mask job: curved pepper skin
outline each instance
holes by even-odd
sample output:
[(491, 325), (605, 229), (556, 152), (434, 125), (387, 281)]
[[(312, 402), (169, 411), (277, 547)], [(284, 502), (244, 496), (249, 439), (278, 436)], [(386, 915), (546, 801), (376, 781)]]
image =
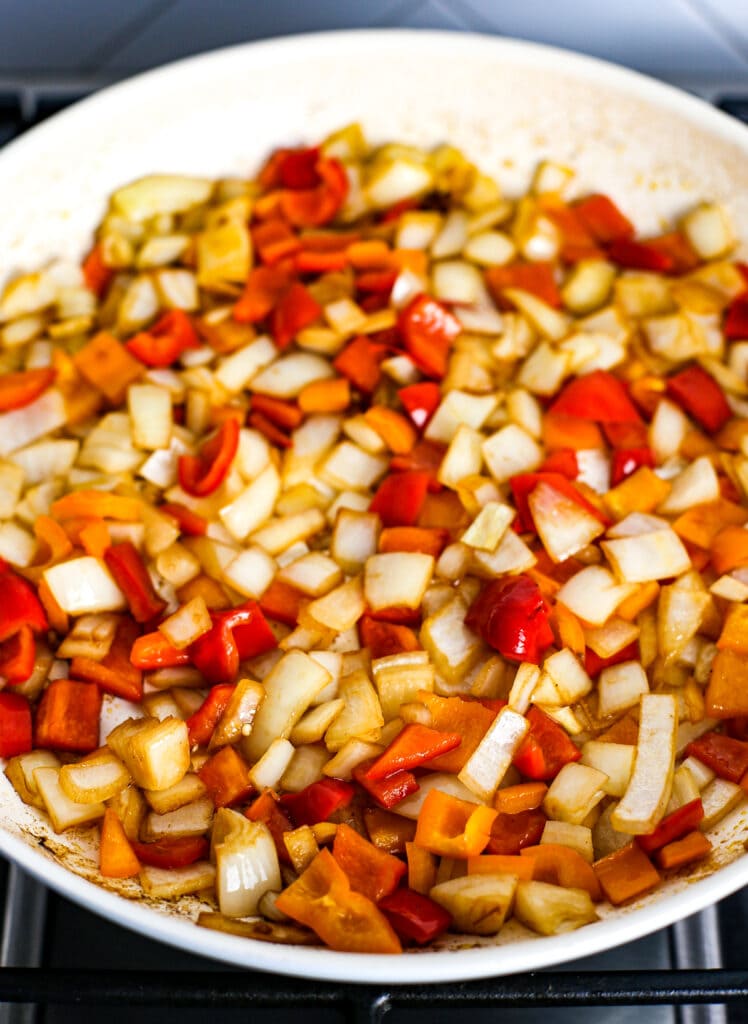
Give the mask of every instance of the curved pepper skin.
[(544, 600), (538, 585), (526, 575), (519, 576), (493, 581), (486, 586), (473, 603), (467, 613), (465, 623), (503, 656), (513, 661), (539, 663), (543, 652), (554, 641)]

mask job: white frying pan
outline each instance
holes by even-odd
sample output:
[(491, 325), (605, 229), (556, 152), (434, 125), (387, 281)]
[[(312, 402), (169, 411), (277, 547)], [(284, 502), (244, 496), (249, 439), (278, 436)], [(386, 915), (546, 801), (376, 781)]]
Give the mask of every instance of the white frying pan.
[[(59, 256), (81, 258), (112, 189), (147, 172), (180, 172), (218, 176), (250, 174), (274, 146), (315, 141), (351, 120), (360, 120), (372, 141), (400, 140), (419, 144), (454, 143), (501, 182), (507, 194), (525, 191), (535, 164), (547, 155), (576, 167), (578, 192), (609, 192), (643, 232), (659, 232), (666, 219), (705, 197), (727, 205), (739, 235), (748, 240), (748, 130), (698, 100), (615, 66), (541, 46), (462, 34), (366, 31), (305, 36), (233, 48), (175, 64), (110, 89), (43, 124), (0, 155), (0, 280)], [(117, 923), (195, 953), (254, 968), (322, 979), (388, 983), (448, 981), (524, 971), (591, 954), (655, 931), (712, 903), (748, 883), (748, 857), (742, 857), (748, 830), (748, 808), (739, 808), (718, 828), (712, 861), (672, 880), (635, 905), (616, 910), (602, 904), (600, 921), (568, 936), (537, 938), (513, 922), (494, 940), (449, 936), (436, 949), (394, 957), (337, 953), (322, 949), (277, 946), (207, 931), (191, 923), (200, 906), (195, 898), (163, 903), (143, 898), (134, 882), (99, 884), (91, 843), (84, 832), (55, 836), (46, 822), (19, 801), (3, 776), (0, 780), (0, 850), (61, 893)]]

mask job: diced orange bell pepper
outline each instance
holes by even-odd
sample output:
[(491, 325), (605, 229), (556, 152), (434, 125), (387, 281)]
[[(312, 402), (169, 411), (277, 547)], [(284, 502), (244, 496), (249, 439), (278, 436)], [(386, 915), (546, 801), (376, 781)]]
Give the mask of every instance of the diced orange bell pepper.
[(160, 631), (156, 630), (137, 638), (132, 647), (130, 657), (131, 663), (137, 668), (145, 670), (151, 670), (189, 664), (190, 656), (188, 651), (175, 648)]
[(417, 432), (409, 420), (398, 412), (382, 405), (373, 405), (365, 412), (364, 417), (368, 424), (376, 431), (387, 446), (394, 454), (406, 454), (411, 451), (417, 440)]
[(369, 649), (372, 659), (376, 659), (407, 651), (412, 651), (421, 649), (420, 643), (414, 631), (408, 627), (394, 623), (380, 622), (369, 615), (363, 615), (359, 621), (358, 626), (361, 645)]
[(497, 814), (495, 809), (467, 802), (435, 789), (428, 793), (420, 811), (415, 838), (416, 844), (438, 855), (463, 859), (479, 855), (488, 843), (492, 826)]
[(114, 639), (106, 656), (99, 661), (79, 656), (74, 657), (71, 662), (70, 673), (72, 677), (96, 684), (102, 691), (136, 703), (142, 699), (143, 687), (141, 670), (133, 665), (130, 660), (132, 647), (140, 632), (138, 626), (128, 617), (123, 617), (118, 624)]
[(442, 754), (461, 745), (461, 737), (459, 733), (438, 731), (416, 723), (411, 723), (406, 726), (367, 770), (366, 775), (368, 779), (376, 781), (383, 779), (399, 771), (420, 767)]
[(494, 805), (498, 812), (504, 814), (516, 814), (524, 811), (533, 810), (541, 805), (548, 790), (547, 784), (541, 782), (527, 782), (499, 789), (496, 794)]
[(294, 627), (298, 622), (299, 615), (303, 607), (308, 603), (308, 599), (296, 588), (275, 578), (259, 600), (260, 608), (267, 617)]
[(205, 762), (197, 773), (204, 784), (216, 807), (227, 807), (246, 800), (254, 790), (249, 775), (249, 767), (233, 746), (225, 746)]
[(75, 367), (85, 380), (103, 394), (108, 401), (115, 405), (121, 404), (124, 400), (128, 386), (138, 380), (145, 371), (145, 366), (132, 356), (121, 342), (110, 333), (102, 331), (77, 352), (74, 358)]
[(566, 449), (577, 451), (604, 447), (604, 441), (602, 433), (599, 427), (594, 421), (555, 413), (548, 412), (543, 416), (542, 431), (543, 442), (546, 448), (550, 452)]
[(67, 535), (61, 526), (49, 516), (42, 515), (37, 518), (34, 524), (34, 533), (39, 546), (36, 562), (40, 564), (48, 565), (66, 557), (72, 550), (72, 545)]
[(532, 858), (515, 855), (485, 854), (475, 857), (469, 858), (467, 862), (468, 875), (487, 874), (512, 874), (522, 881), (531, 881), (534, 877), (534, 862)]
[(64, 679), (56, 679), (50, 683), (41, 698), (36, 710), (34, 745), (39, 748), (85, 753), (95, 750), (99, 745), (99, 723), (102, 700), (101, 692), (95, 684)]
[(219, 582), (204, 574), (201, 574), (189, 581), (177, 590), (177, 598), (181, 604), (186, 604), (195, 597), (202, 597), (208, 609), (214, 611), (224, 610), (231, 607), (231, 603), (225, 591)]
[[(578, 618), (562, 604), (556, 604), (553, 609), (551, 620), (552, 628), (557, 629), (560, 645), (569, 649), (578, 654), (583, 654), (586, 644), (583, 628)], [(558, 583), (555, 588), (558, 589)]]
[(305, 387), (301, 392), (298, 400), (300, 409), (306, 414), (342, 412), (347, 409), (351, 400), (350, 381), (343, 376), (332, 380), (315, 381)]
[(392, 251), (385, 241), (377, 239), (358, 241), (348, 246), (346, 253), (351, 266), (358, 270), (376, 270), (390, 267)]
[(384, 916), (370, 899), (352, 889), (347, 876), (327, 849), (321, 851), (298, 879), (277, 897), (276, 906), (284, 914), (314, 930), (328, 947), (338, 951), (370, 953), (400, 953), (402, 949), (399, 939)]
[(96, 517), (131, 522), (138, 522), (142, 515), (143, 504), (140, 499), (122, 496), (108, 492), (92, 490), (82, 490), (65, 495), (51, 505), (51, 515), (62, 520), (79, 517), (89, 518)]
[(607, 899), (615, 906), (644, 894), (659, 885), (660, 881), (659, 873), (637, 843), (633, 842), (595, 862), (593, 866), (594, 872)]
[(120, 819), (112, 808), (106, 808), (102, 822), (99, 848), (100, 870), (103, 876), (109, 878), (129, 878), (138, 874), (140, 870), (140, 864), (126, 835)]
[(740, 604), (733, 604), (730, 609), (724, 622), (723, 628), (717, 643), (718, 648), (727, 649), (742, 655), (748, 655), (748, 606)]
[(383, 530), (379, 538), (379, 552), (418, 552), (431, 555), (437, 559), (449, 541), (449, 533), (446, 529), (418, 527), (390, 527)]
[(671, 484), (657, 476), (649, 466), (642, 466), (606, 494), (604, 500), (605, 506), (616, 519), (621, 519), (633, 512), (647, 513), (653, 511), (667, 496), (671, 489)]
[(660, 868), (666, 870), (679, 868), (705, 858), (712, 852), (712, 845), (708, 838), (701, 832), (697, 830), (690, 833), (686, 836), (667, 845), (655, 853), (655, 858)]
[(529, 292), (555, 309), (561, 307), (561, 298), (555, 278), (555, 267), (549, 262), (538, 261), (531, 263), (517, 263), (504, 266), (491, 267), (485, 272), (486, 283), (494, 299), (501, 309), (513, 309), (512, 303), (503, 295), (506, 288), (514, 288)]
[(437, 866), (435, 855), (412, 842), (407, 842), (406, 847), (406, 852), (408, 875), (407, 885), (409, 889), (427, 896), (432, 887), (436, 884)]
[(716, 572), (720, 574), (728, 573), (737, 568), (748, 566), (748, 530), (735, 525), (727, 526), (719, 532), (712, 542), (711, 547), (711, 561)]
[(657, 600), (661, 588), (657, 581), (650, 581), (643, 584), (620, 604), (616, 610), (616, 615), (628, 621), (632, 621), (644, 610)]
[(374, 391), (379, 383), (381, 376), (380, 364), (386, 353), (386, 346), (372, 341), (363, 335), (349, 342), (333, 360), (333, 367), (339, 374), (348, 379), (351, 385), (365, 394), (369, 394)]
[(57, 372), (52, 366), (30, 370), (0, 374), (0, 412), (8, 411), (21, 408), (28, 405), (41, 395), (54, 381)]
[(431, 724), (434, 729), (458, 733), (463, 738), (460, 746), (431, 761), (430, 768), (441, 771), (457, 773), (463, 768), (476, 749), (495, 719), (497, 713), (478, 702), (456, 697), (445, 698), (426, 691), (418, 691), (418, 700), (423, 702), (431, 714)]
[(593, 869), (576, 850), (563, 845), (550, 843), (531, 847), (526, 847), (520, 851), (520, 857), (526, 857), (533, 860), (533, 879), (570, 888), (586, 889), (593, 901), (599, 901), (601, 897), (600, 885)]
[(695, 505), (683, 512), (673, 523), (673, 529), (682, 539), (702, 548), (710, 548), (721, 530), (729, 526), (741, 526), (748, 521), (748, 511), (739, 504), (721, 498), (713, 502)]
[(69, 618), (57, 602), (44, 577), (38, 581), (37, 594), (49, 622), (49, 626), (61, 635), (66, 635), (69, 630)]
[(748, 715), (748, 657), (728, 649), (719, 650), (714, 660), (710, 677), (706, 692), (706, 712), (710, 717), (722, 719)]
[(88, 555), (98, 558), (103, 558), (111, 543), (109, 528), (103, 519), (96, 518), (90, 520), (79, 532), (78, 536), (81, 544)]
[(382, 898), (395, 890), (407, 869), (405, 863), (393, 855), (378, 848), (345, 823), (340, 823), (336, 831), (332, 850), (333, 856), (348, 877), (351, 887), (376, 903)]

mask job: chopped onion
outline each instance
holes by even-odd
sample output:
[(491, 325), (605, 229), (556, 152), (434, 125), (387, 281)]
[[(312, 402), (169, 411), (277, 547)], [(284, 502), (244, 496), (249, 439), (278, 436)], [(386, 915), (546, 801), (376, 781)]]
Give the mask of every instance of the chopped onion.
[(611, 816), (611, 823), (616, 829), (633, 834), (645, 834), (653, 830), (664, 814), (670, 798), (675, 760), (675, 736), (678, 719), (676, 698), (668, 694), (648, 694), (641, 697), (639, 732), (633, 771), (630, 782), (623, 797)]
[(103, 802), (96, 801), (83, 803), (72, 800), (63, 790), (60, 780), (60, 769), (53, 767), (36, 767), (33, 773), (35, 786), (53, 826), (55, 832), (60, 833), (71, 827), (87, 824), (103, 817), (105, 809)]
[(542, 805), (549, 818), (580, 826), (605, 795), (606, 773), (590, 766), (578, 763), (569, 763), (564, 765), (551, 784)]
[(479, 796), (483, 802), (490, 803), (496, 790), (502, 781), (529, 729), (529, 723), (523, 715), (507, 707), (502, 709), (467, 762), (459, 773), (458, 777), (460, 781)]
[(597, 915), (589, 893), (582, 889), (563, 887), (539, 881), (521, 881), (517, 884), (514, 910), (515, 916), (528, 927), (542, 935), (553, 935), (569, 932), (596, 920)]

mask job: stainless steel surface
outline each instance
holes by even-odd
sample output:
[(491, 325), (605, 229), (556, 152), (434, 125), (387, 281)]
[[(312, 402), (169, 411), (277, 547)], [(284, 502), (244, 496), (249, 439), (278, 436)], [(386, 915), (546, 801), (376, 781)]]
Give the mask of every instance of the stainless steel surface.
[[(45, 928), (47, 896), (47, 889), (14, 864), (9, 867), (2, 937), (0, 948), (0, 967), (20, 966), (37, 967), (41, 966)], [(36, 1007), (30, 1004), (0, 1005), (0, 1024), (34, 1024), (36, 1017)]]
[[(680, 968), (702, 968), (717, 969), (723, 967), (723, 961), (718, 919), (718, 907), (713, 905), (700, 913), (676, 923), (671, 929), (675, 967)], [(679, 1024), (727, 1024), (727, 1009), (723, 1006), (717, 1005), (683, 1006), (679, 1011)]]

